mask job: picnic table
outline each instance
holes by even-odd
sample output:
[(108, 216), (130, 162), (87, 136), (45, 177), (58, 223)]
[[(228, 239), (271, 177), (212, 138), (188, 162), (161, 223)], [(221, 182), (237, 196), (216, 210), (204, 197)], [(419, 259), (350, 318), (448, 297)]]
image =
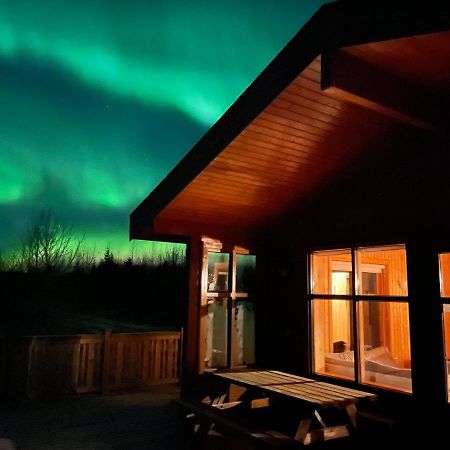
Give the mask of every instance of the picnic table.
[[(238, 369), (212, 372), (208, 375), (221, 382), (223, 389), (217, 391), (209, 397), (209, 405), (217, 409), (227, 409), (243, 402), (240, 398), (231, 402), (228, 392), (232, 385), (238, 385), (244, 388), (246, 395), (246, 401), (250, 407), (268, 406), (272, 399), (286, 399), (297, 405), (301, 416), (294, 439), (305, 446), (314, 442), (333, 439), (350, 435), (357, 427), (356, 419), (357, 409), (359, 401), (372, 401), (377, 399), (377, 395), (369, 392), (343, 387), (333, 383), (320, 381), (274, 370), (260, 369)], [(331, 408), (342, 411), (342, 422), (328, 427), (323, 417), (324, 411)], [(319, 428), (311, 429), (313, 422), (320, 424)]]

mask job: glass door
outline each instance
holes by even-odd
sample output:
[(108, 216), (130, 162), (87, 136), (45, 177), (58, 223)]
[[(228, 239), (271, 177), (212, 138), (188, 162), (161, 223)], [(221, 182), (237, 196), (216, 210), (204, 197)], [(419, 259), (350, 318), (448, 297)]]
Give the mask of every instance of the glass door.
[(255, 341), (254, 279), (256, 267), (256, 256), (238, 253), (234, 251), (226, 252), (206, 248), (204, 255), (204, 261), (203, 276), (207, 279), (202, 284), (206, 292), (206, 340), (205, 369), (214, 369), (249, 365), (254, 363)]
[(232, 343), (234, 343), (232, 355), (232, 366), (247, 366), (255, 363), (255, 305), (254, 301), (256, 266), (256, 259), (255, 255), (235, 254), (235, 283), (232, 304), (233, 321), (232, 322)]
[(228, 311), (230, 302), (229, 291), (229, 267), (230, 259), (228, 253), (212, 252), (208, 250), (207, 257), (207, 327), (206, 348), (205, 367), (210, 369), (213, 368), (223, 368), (228, 366), (228, 326), (229, 316)]

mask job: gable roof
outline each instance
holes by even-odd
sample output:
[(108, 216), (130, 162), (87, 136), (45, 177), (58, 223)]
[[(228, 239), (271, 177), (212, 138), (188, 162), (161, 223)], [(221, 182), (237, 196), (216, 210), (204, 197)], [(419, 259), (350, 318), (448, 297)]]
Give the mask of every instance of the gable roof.
[[(130, 238), (162, 238), (164, 234), (188, 234), (198, 225), (207, 224), (218, 227), (237, 226), (250, 229), (276, 218), (309, 196), (315, 189), (340, 170), (358, 153), (367, 151), (391, 133), (393, 127), (409, 127), (434, 131), (439, 128), (431, 103), (429, 115), (413, 105), (396, 105), (392, 92), (402, 88), (420, 98), (429, 98), (429, 92), (449, 95), (450, 51), (450, 5), (428, 2), (426, 10), (420, 5), (385, 4), (381, 2), (364, 2), (340, 1), (325, 5), (319, 10), (216, 123), (169, 174), (130, 215)], [(383, 98), (383, 92), (372, 92), (367, 99), (364, 82), (374, 84), (369, 75), (378, 75), (390, 92)], [(345, 82), (356, 78), (356, 86), (347, 86)], [(413, 60), (428, 54), (426, 62)], [(343, 55), (335, 51), (347, 47)], [(347, 72), (354, 69), (360, 77)]]

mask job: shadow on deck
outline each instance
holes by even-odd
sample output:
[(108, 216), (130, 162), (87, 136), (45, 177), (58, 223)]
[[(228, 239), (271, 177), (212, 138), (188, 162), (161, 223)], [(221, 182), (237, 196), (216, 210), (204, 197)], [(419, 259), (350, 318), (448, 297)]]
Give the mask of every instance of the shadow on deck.
[(12, 440), (19, 450), (107, 450), (111, 449), (124, 450), (173, 450), (181, 448), (182, 424), (179, 412), (171, 402), (179, 396), (179, 388), (174, 385), (163, 385), (144, 392), (119, 394), (105, 396), (95, 395), (74, 396), (44, 401), (28, 401), (0, 404), (0, 438), (7, 438)]

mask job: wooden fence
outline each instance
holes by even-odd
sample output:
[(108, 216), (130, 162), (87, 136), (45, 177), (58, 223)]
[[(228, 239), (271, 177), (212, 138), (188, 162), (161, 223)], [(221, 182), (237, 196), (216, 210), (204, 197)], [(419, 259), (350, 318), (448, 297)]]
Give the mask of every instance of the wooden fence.
[(113, 334), (109, 331), (102, 335), (58, 336), (24, 338), (0, 341), (0, 393), (24, 393), (30, 397), (46, 394), (106, 392), (130, 389), (143, 389), (149, 386), (177, 382), (179, 378), (181, 339), (181, 332), (157, 332), (133, 334)]

